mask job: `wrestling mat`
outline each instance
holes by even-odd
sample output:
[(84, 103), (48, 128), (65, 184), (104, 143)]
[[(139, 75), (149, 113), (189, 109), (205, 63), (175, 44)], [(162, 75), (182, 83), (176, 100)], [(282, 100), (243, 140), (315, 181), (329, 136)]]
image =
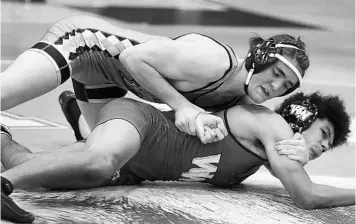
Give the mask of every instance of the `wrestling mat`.
[[(238, 16), (252, 13), (262, 23), (261, 16), (273, 16), (266, 21), (276, 18), (280, 20), (296, 21), (325, 27), (321, 30), (314, 29), (263, 27), (252, 27), (245, 24), (238, 26), (178, 26), (171, 24), (163, 26), (150, 25), (146, 23), (132, 23), (110, 18), (115, 24), (140, 31), (169, 36), (175, 36), (191, 31), (207, 34), (229, 44), (241, 54), (247, 50), (246, 40), (254, 33), (264, 36), (284, 32), (302, 36), (309, 45), (313, 64), (310, 69), (303, 90), (308, 92), (318, 90), (342, 95), (346, 100), (348, 109), (354, 120), (355, 114), (355, 71), (354, 66), (355, 20), (354, 1), (345, 1), (341, 2), (329, 0), (311, 2), (304, 0), (296, 2), (276, 0), (273, 5), (266, 1), (226, 0), (152, 1), (112, 1), (46, 0), (47, 4), (28, 4), (29, 1), (1, 1), (2, 72), (23, 51), (34, 44), (53, 22), (66, 16), (90, 12), (63, 6), (57, 2), (86, 5), (92, 4), (90, 10), (111, 13), (107, 5), (118, 10), (129, 8), (135, 12), (142, 10), (141, 5), (147, 4), (145, 10), (158, 8), (179, 9), (186, 7), (194, 10), (201, 9), (196, 16), (190, 17), (185, 14), (167, 13), (167, 17), (176, 16), (184, 21), (202, 19), (206, 12), (215, 13), (239, 12)], [(35, 223), (176, 223), (188, 224), (192, 223), (215, 224), (236, 223), (240, 224), (291, 223), (338, 223), (342, 224), (355, 223), (355, 206), (306, 211), (296, 207), (279, 181), (267, 174), (259, 175), (260, 171), (235, 188), (223, 189), (204, 184), (167, 182), (144, 183), (139, 186), (124, 186), (75, 191), (50, 191), (43, 188), (29, 191), (15, 191), (11, 197), (25, 209), (34, 213), (36, 217)], [(72, 143), (74, 137), (60, 111), (57, 99), (61, 91), (73, 89), (69, 81), (56, 90), (41, 97), (11, 110), (9, 114), (1, 114), (1, 120), (12, 128), (15, 140), (35, 151), (44, 150), (53, 150)], [(343, 149), (336, 150), (309, 165), (314, 174), (330, 176), (317, 178), (311, 177), (313, 182), (355, 189), (355, 141)], [(129, 11), (129, 19), (147, 15), (143, 12), (134, 17)], [(233, 21), (249, 23), (249, 19), (239, 20), (235, 16)], [(9, 223), (2, 219), (0, 223)]]
[[(175, 182), (146, 182), (139, 186), (120, 186), (100, 188), (88, 190), (66, 191), (51, 191), (44, 189), (40, 189), (28, 191), (17, 191), (12, 194), (12, 198), (25, 209), (34, 213), (36, 217), (35, 223), (185, 223), (284, 223), (293, 223), (297, 224), (304, 223), (337, 223), (348, 224), (355, 223), (355, 206), (312, 210), (303, 210), (296, 207), (280, 183), (251, 177), (244, 184), (231, 188), (217, 188), (207, 184)], [(1, 223), (10, 223), (2, 220)]]

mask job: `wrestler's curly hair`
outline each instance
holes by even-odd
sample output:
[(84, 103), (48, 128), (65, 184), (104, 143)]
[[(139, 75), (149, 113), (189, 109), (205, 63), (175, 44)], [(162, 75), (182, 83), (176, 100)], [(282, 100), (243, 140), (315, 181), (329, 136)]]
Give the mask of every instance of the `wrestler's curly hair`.
[[(302, 76), (304, 77), (306, 71), (309, 67), (310, 65), (310, 61), (308, 56), (306, 53), (306, 44), (302, 41), (300, 37), (294, 37), (290, 35), (286, 34), (279, 34), (271, 37), (266, 40), (268, 40), (272, 39), (277, 43), (281, 43), (281, 42), (293, 45), (304, 51), (297, 50), (292, 48), (282, 48), (282, 55), (284, 56), (288, 56), (294, 59), (294, 57), (297, 61), (299, 65), (302, 70)], [(256, 36), (250, 38), (249, 41), (250, 49), (249, 51), (258, 44), (263, 43), (261, 42), (267, 41), (261, 37), (256, 35)]]
[(350, 117), (346, 110), (344, 105), (344, 101), (337, 95), (326, 95), (324, 96), (318, 91), (311, 94), (305, 94), (300, 92), (293, 95), (285, 99), (279, 107), (275, 109), (275, 112), (281, 114), (283, 109), (288, 105), (296, 101), (307, 99), (312, 103), (316, 105), (318, 109), (318, 113), (317, 118), (325, 118), (329, 120), (333, 124), (335, 131), (335, 135), (333, 143), (331, 149), (342, 145), (347, 142), (347, 138), (349, 137), (350, 131)]

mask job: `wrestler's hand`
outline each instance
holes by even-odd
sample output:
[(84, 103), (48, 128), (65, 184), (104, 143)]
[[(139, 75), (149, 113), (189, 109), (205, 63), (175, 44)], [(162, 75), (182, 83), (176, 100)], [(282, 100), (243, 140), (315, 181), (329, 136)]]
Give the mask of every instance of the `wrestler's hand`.
[(223, 121), (220, 117), (211, 114), (205, 113), (200, 113), (196, 118), (195, 123), (197, 130), (197, 135), (201, 141), (203, 144), (215, 142), (222, 140), (226, 135), (227, 137), (228, 133)]
[(204, 112), (204, 110), (198, 107), (186, 107), (180, 109), (175, 112), (175, 124), (178, 129), (183, 132), (194, 136), (196, 135), (196, 127), (195, 120), (199, 113)]
[(300, 133), (296, 133), (292, 138), (293, 139), (284, 140), (277, 142), (275, 148), (280, 155), (284, 155), (288, 156), (289, 159), (294, 160), (302, 164), (303, 166), (307, 164), (309, 160), (309, 151), (308, 151), (306, 143), (303, 137)]

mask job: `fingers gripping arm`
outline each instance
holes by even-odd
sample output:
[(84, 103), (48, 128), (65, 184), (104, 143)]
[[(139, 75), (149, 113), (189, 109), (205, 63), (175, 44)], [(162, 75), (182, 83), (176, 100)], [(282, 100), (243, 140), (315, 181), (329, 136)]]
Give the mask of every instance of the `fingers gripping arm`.
[(294, 160), (298, 162), (304, 166), (309, 162), (309, 151), (308, 151), (306, 143), (303, 137), (304, 136), (299, 133), (295, 133), (293, 137), (290, 139), (280, 141), (276, 143), (275, 150), (281, 155), (286, 155), (289, 159)]
[(201, 113), (196, 117), (195, 122), (195, 124), (197, 128), (197, 135), (204, 144), (208, 143), (215, 142), (222, 140), (224, 137), (228, 135), (228, 132), (222, 119), (219, 117), (212, 114), (205, 113)]

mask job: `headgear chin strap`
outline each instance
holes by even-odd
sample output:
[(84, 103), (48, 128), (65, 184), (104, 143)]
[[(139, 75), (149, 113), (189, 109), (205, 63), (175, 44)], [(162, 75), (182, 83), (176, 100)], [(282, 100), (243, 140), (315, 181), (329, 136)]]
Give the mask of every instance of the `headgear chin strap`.
[(316, 105), (312, 103), (311, 103), (309, 99), (304, 99), (306, 100), (301, 100), (290, 103), (290, 104), (285, 106), (281, 111), (281, 115), (287, 122), (290, 126), (294, 133), (298, 132), (300, 133), (309, 128), (312, 123), (314, 122), (317, 117), (318, 113), (318, 109)]
[(252, 67), (249, 71), (244, 85), (244, 89), (247, 96), (249, 95), (248, 93), (248, 89), (249, 83), (251, 79), (254, 72), (255, 67), (253, 62)]
[(282, 51), (282, 48), (291, 48), (303, 51), (305, 51), (293, 45), (285, 43), (277, 43), (276, 45), (274, 40), (269, 40), (257, 45), (248, 53), (247, 58), (245, 64), (246, 69), (249, 71), (244, 85), (244, 89), (246, 94), (248, 95), (248, 86), (250, 82), (251, 78), (254, 73), (262, 70), (277, 60), (277, 59), (281, 61), (285, 64), (294, 72), (298, 79), (299, 83), (292, 91), (287, 91), (284, 95), (294, 91), (297, 87), (301, 85), (302, 81), (302, 76), (297, 68), (289, 61), (281, 55)]

